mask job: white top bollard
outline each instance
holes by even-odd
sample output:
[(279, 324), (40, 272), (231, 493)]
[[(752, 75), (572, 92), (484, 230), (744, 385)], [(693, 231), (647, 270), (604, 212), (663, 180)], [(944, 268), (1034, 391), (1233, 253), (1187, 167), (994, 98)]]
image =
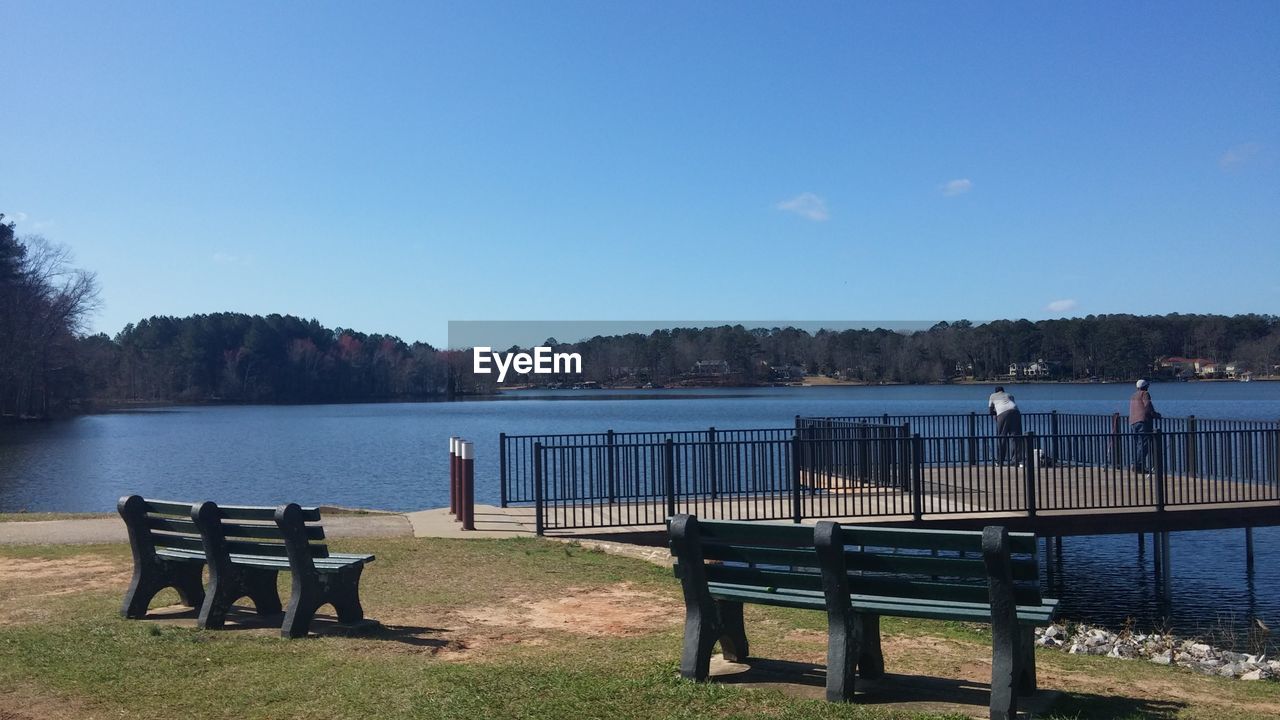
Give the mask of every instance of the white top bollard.
[(459, 438), (452, 436), (449, 439), (449, 451), (451, 455), (456, 455), (458, 452), (457, 446)]
[(460, 441), (460, 454), (462, 460), (474, 460), (474, 445), (472, 441)]

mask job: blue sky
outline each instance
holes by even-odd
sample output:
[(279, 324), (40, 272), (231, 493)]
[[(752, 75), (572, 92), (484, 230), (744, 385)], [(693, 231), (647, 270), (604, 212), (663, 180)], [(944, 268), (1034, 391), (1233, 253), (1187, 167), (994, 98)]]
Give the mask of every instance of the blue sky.
[(1071, 3), (1056, 7), (975, 3), (69, 3), (8, 1), (0, 9), (6, 40), (0, 44), (0, 208), (26, 232), (72, 247), (79, 264), (98, 273), (105, 301), (94, 328), (111, 333), (145, 316), (228, 310), (313, 316), (323, 323), (444, 343), (447, 320), (719, 318), (942, 319), (1040, 318), (1110, 312), (1280, 312), (1280, 3)]

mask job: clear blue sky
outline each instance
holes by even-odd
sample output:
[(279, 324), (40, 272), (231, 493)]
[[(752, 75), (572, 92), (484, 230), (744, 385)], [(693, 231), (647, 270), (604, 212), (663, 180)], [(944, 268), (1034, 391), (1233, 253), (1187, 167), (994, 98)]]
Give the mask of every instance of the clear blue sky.
[(292, 313), (335, 325), (444, 343), (447, 320), (712, 318), (873, 319), (1039, 318), (1110, 312), (1280, 312), (1280, 3), (1068, 3), (1060, 6), (970, 3), (512, 3), (84, 3), (7, 1), (0, 8), (0, 211), (20, 220), (18, 230), (71, 246), (79, 264), (98, 273), (105, 302), (94, 328), (111, 333), (145, 316), (226, 310)]

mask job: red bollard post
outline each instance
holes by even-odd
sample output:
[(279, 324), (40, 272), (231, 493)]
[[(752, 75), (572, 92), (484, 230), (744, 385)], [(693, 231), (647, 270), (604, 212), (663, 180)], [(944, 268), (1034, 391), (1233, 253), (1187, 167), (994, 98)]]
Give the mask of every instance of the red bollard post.
[(461, 500), (461, 512), (462, 530), (475, 531), (474, 516), (474, 445), (471, 441), (462, 441), (460, 445), (460, 473), (462, 490), (460, 494)]
[(449, 489), (450, 499), (450, 504), (449, 508), (450, 514), (457, 516), (458, 512), (458, 465), (457, 456), (458, 452), (457, 447), (459, 438), (455, 437), (450, 437), (449, 442), (449, 473), (450, 485)]

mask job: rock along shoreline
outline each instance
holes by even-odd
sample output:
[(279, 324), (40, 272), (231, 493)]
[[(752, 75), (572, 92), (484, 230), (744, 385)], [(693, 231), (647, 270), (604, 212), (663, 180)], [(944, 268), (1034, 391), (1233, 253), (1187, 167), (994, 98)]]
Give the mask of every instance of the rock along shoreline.
[(1085, 654), (1127, 659), (1143, 659), (1159, 665), (1176, 665), (1207, 675), (1235, 678), (1246, 681), (1269, 680), (1280, 680), (1280, 660), (1268, 660), (1266, 654), (1254, 655), (1216, 648), (1205, 643), (1168, 634), (1148, 633), (1114, 632), (1084, 624), (1075, 625), (1071, 633), (1065, 624), (1055, 624), (1044, 628), (1037, 628), (1035, 643), (1037, 647), (1056, 648), (1069, 654)]

